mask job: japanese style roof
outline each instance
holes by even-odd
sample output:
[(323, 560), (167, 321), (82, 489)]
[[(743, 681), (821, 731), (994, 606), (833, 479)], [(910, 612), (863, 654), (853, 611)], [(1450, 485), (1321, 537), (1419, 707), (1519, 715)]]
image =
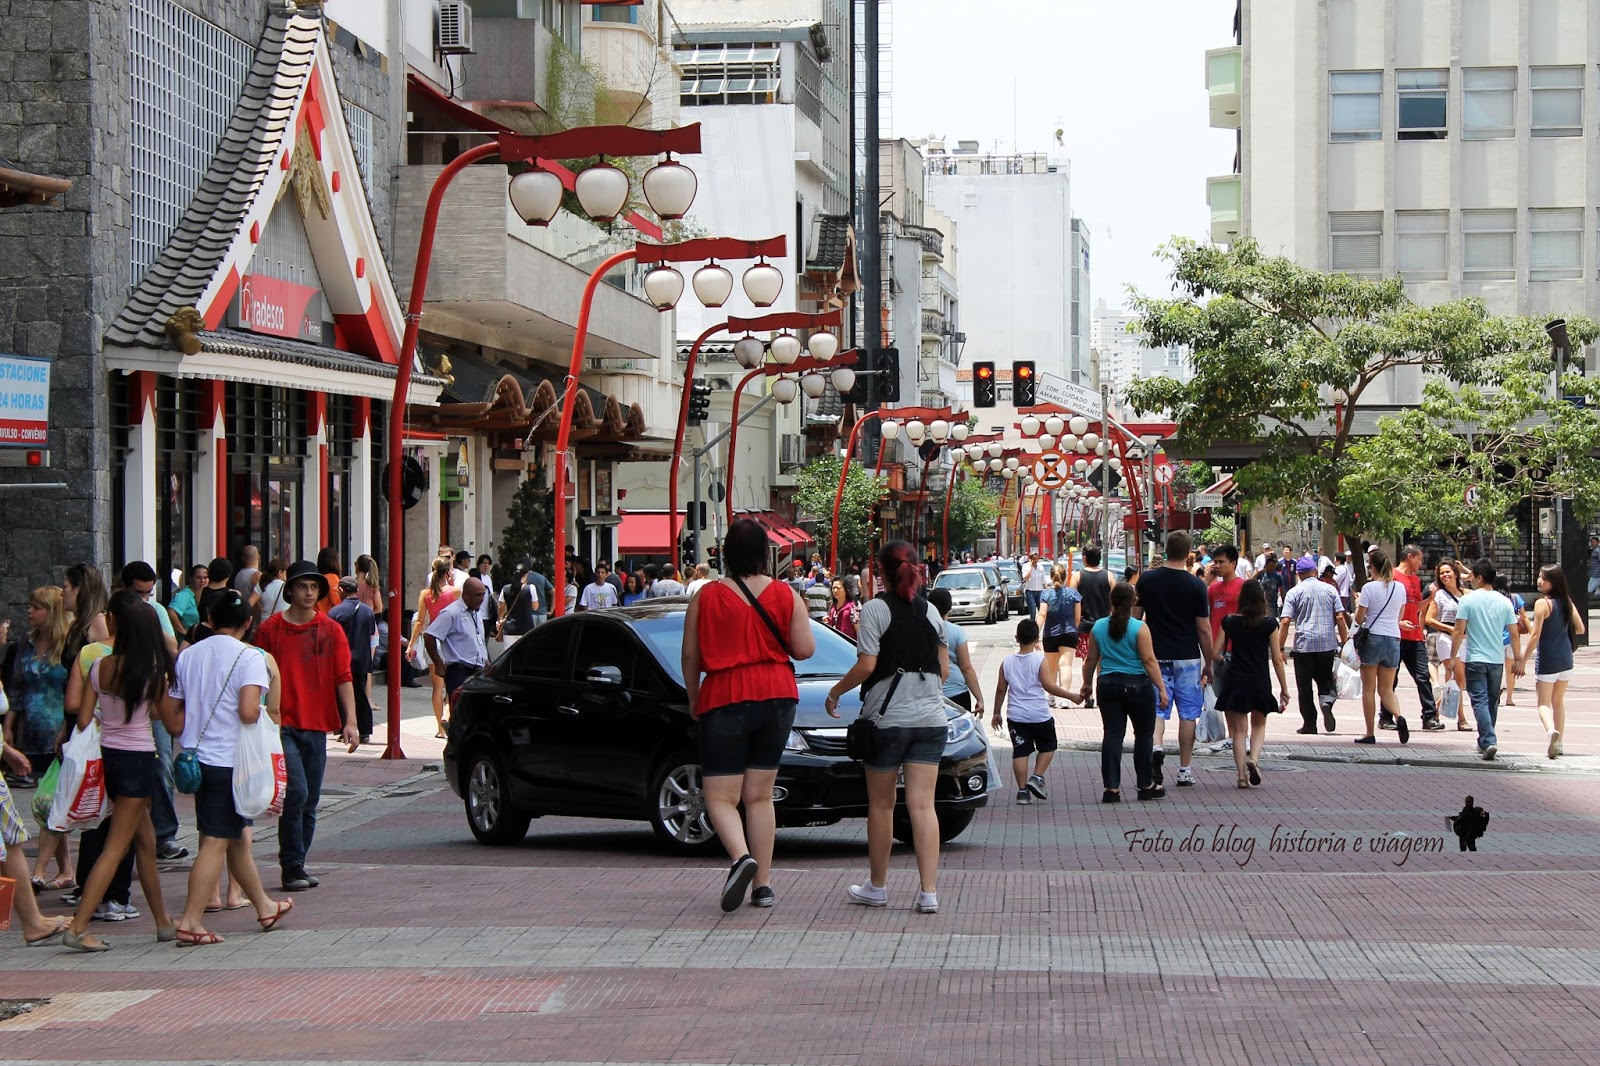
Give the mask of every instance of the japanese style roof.
[(22, 170), (9, 160), (0, 156), (0, 208), (25, 204), (46, 204), (69, 190), (73, 184), (70, 179), (32, 173)]
[[(223, 329), (200, 334), (201, 351), (221, 355), (267, 359), (325, 370), (344, 371), (393, 381), (398, 371), (395, 365), (374, 360), (361, 355), (324, 346), (283, 338), (269, 337), (231, 329)], [(418, 385), (445, 386), (449, 380), (417, 370), (411, 380)]]
[(837, 215), (822, 215), (814, 223), (815, 228), (813, 245), (814, 251), (807, 263), (807, 271), (838, 272), (844, 267), (852, 246), (852, 230), (850, 216), (841, 214)]

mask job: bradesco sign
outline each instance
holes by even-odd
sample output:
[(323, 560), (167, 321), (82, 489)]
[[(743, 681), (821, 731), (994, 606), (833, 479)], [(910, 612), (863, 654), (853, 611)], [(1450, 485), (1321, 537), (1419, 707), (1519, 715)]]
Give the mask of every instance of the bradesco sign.
[(249, 331), (316, 343), (322, 341), (322, 294), (318, 289), (259, 275), (243, 275), (238, 292), (228, 312), (229, 324)]
[(51, 363), (47, 360), (0, 353), (0, 446), (43, 447), (48, 443), (50, 380)]

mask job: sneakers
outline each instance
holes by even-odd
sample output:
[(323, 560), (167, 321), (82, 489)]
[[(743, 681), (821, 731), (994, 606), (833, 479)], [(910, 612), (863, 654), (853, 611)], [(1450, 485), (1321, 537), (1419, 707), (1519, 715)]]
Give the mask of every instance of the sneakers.
[(1483, 761), (1494, 761), (1497, 753), (1497, 745), (1491, 743), (1482, 749), (1482, 757)]
[(1016, 797), (1016, 803), (1019, 805), (1029, 805), (1034, 802), (1033, 797), (1028, 788), (1018, 790)]
[(1397, 728), (1395, 718), (1386, 711), (1381, 713), (1378, 725), (1380, 729), (1389, 730), (1393, 730)]
[(1233, 748), (1233, 738), (1225, 738), (1219, 742), (1211, 745), (1210, 752), (1214, 754), (1226, 751), (1231, 751)]
[(172, 861), (184, 858), (189, 855), (188, 849), (179, 845), (174, 841), (170, 840), (157, 844), (156, 852), (158, 859), (165, 861)]
[(731, 864), (721, 895), (721, 908), (726, 913), (730, 913), (738, 908), (744, 901), (758, 866), (752, 856), (747, 854)]
[(1326, 732), (1332, 734), (1335, 730), (1336, 725), (1334, 713), (1334, 704), (1332, 700), (1323, 701), (1322, 708), (1323, 724)]
[(295, 892), (305, 891), (313, 887), (308, 877), (303, 873), (285, 875), (281, 882), (281, 887), (284, 891)]
[(1547, 749), (1547, 757), (1552, 760), (1556, 759), (1562, 753), (1561, 748), (1561, 733), (1553, 730), (1550, 734)]
[(1041, 775), (1036, 774), (1029, 777), (1027, 783), (1026, 790), (1041, 800), (1048, 800), (1044, 780)]
[(1316, 735), (1318, 731), (1315, 725), (1304, 725), (1296, 730), (1296, 733), (1302, 735)]
[(104, 902), (95, 908), (92, 916), (93, 920), (112, 922), (119, 922), (140, 917), (142, 913), (130, 904), (123, 904), (115, 902)]
[(1178, 771), (1176, 783), (1177, 787), (1189, 787), (1194, 785), (1195, 781), (1192, 768), (1188, 767), (1180, 767)]
[(1438, 716), (1433, 716), (1423, 719), (1423, 727), (1425, 731), (1441, 731), (1445, 730), (1445, 726)]
[(881, 908), (886, 906), (888, 898), (887, 889), (874, 886), (869, 883), (865, 885), (850, 885), (847, 891), (850, 902), (869, 907)]
[(1153, 786), (1159, 787), (1164, 784), (1163, 768), (1165, 753), (1163, 748), (1157, 747), (1152, 753), (1152, 772)]
[(915, 909), (918, 913), (927, 914), (937, 913), (939, 909), (937, 894), (919, 891)]
[(762, 886), (754, 889), (751, 894), (750, 903), (752, 907), (767, 908), (774, 906), (775, 902), (775, 893), (769, 886)]

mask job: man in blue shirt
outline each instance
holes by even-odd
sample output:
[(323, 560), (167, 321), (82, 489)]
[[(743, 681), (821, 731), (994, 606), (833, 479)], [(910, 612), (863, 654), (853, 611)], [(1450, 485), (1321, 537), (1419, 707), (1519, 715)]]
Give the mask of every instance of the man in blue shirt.
[(1495, 727), (1504, 670), (1504, 638), (1509, 629), (1513, 655), (1513, 676), (1518, 677), (1525, 673), (1520, 635), (1515, 625), (1516, 613), (1508, 597), (1498, 590), (1495, 570), (1489, 559), (1480, 559), (1472, 566), (1471, 576), (1474, 589), (1460, 599), (1452, 641), (1453, 648), (1465, 649), (1466, 685), (1478, 727), (1478, 746), (1485, 761), (1493, 761), (1497, 751)]
[(366, 679), (372, 671), (372, 653), (377, 624), (374, 612), (357, 597), (358, 588), (355, 578), (347, 576), (340, 579), (338, 587), (343, 600), (328, 611), (328, 616), (342, 627), (348, 640), (359, 742), (363, 744), (369, 743), (373, 729), (373, 712), (366, 689)]

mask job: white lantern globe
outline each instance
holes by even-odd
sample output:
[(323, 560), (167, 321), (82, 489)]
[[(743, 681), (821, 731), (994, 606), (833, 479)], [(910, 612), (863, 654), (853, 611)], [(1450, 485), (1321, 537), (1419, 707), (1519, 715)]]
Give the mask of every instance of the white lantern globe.
[(1080, 474), (1084, 473), (1088, 468), (1088, 461), (1083, 459), (1079, 459), (1074, 462), (1073, 467), (1074, 471)]
[(1108, 443), (1104, 441), (1100, 441), (1094, 448), (1096, 455), (1106, 456), (1110, 451)]
[(784, 366), (792, 365), (799, 357), (803, 347), (799, 340), (791, 334), (784, 333), (772, 339), (769, 346), (775, 362)]
[(1100, 442), (1100, 438), (1098, 434), (1093, 432), (1089, 432), (1081, 435), (1081, 440), (1084, 446), (1089, 449), (1095, 449)]
[(841, 394), (849, 392), (854, 386), (856, 379), (856, 372), (848, 367), (839, 367), (832, 371), (830, 377), (834, 388)]
[(908, 441), (913, 445), (920, 444), (925, 435), (927, 427), (920, 419), (912, 419), (906, 424), (905, 429)]
[(765, 354), (765, 346), (762, 341), (752, 336), (745, 336), (734, 343), (733, 350), (736, 361), (743, 367), (747, 369), (754, 369), (763, 362)]
[(815, 371), (811, 371), (802, 376), (800, 383), (801, 389), (808, 398), (815, 399), (820, 398), (825, 392), (827, 385), (827, 379)]
[(1006, 468), (1013, 470), (1017, 469), (1020, 465), (1020, 461), (1017, 457), (1012, 457), (1006, 458), (1005, 463)]
[(1046, 418), (1044, 423), (1046, 431), (1055, 436), (1059, 437), (1065, 427), (1066, 423), (1061, 417), (1052, 415)]
[(652, 167), (644, 176), (641, 183), (644, 196), (651, 209), (663, 220), (675, 220), (683, 218), (688, 212), (694, 200), (697, 190), (697, 177), (691, 169), (678, 161), (667, 159)]
[(999, 458), (1003, 455), (1004, 449), (1004, 445), (1000, 442), (996, 441), (988, 444), (987, 451), (991, 458)]
[(627, 175), (619, 168), (602, 160), (579, 173), (575, 182), (575, 192), (585, 214), (596, 222), (607, 223), (613, 221), (625, 208), (630, 187)]
[(958, 442), (962, 442), (966, 440), (970, 432), (969, 426), (964, 422), (957, 421), (951, 428), (951, 435), (952, 439)]
[(1040, 420), (1036, 416), (1030, 415), (1026, 415), (1020, 421), (1020, 429), (1023, 435), (1031, 437), (1038, 434), (1041, 426)]
[(881, 434), (884, 440), (893, 440), (898, 437), (901, 427), (899, 423), (892, 420), (884, 420), (881, 425)]
[(984, 458), (985, 450), (983, 446), (979, 444), (971, 444), (966, 449), (966, 454), (969, 461), (974, 464), (978, 463)]
[(1121, 472), (1123, 468), (1123, 461), (1120, 457), (1113, 456), (1108, 461), (1111, 469), (1117, 472)]
[(1016, 476), (1016, 471), (1009, 467), (1004, 467), (1000, 472), (1002, 477), (1008, 479), (1012, 479)]
[(673, 308), (681, 297), (685, 287), (685, 281), (682, 274), (676, 269), (666, 266), (658, 266), (647, 273), (643, 281), (643, 286), (647, 299), (659, 310), (665, 311)]
[(786, 405), (792, 403), (797, 397), (799, 390), (799, 385), (793, 378), (779, 377), (772, 383), (772, 394), (779, 403)]
[(950, 423), (942, 419), (935, 419), (928, 427), (929, 434), (934, 441), (942, 444), (949, 438), (951, 429)]
[(1043, 433), (1038, 438), (1041, 448), (1045, 450), (1051, 450), (1054, 446), (1056, 442), (1056, 437), (1049, 433)]
[(1066, 451), (1075, 450), (1079, 442), (1079, 438), (1075, 435), (1071, 433), (1067, 433), (1059, 438), (1059, 444), (1062, 450)]
[(534, 226), (547, 226), (559, 211), (565, 190), (562, 180), (551, 172), (536, 168), (532, 168), (517, 174), (509, 180), (508, 195), (514, 209), (527, 225)]
[(1089, 449), (1084, 440), (1080, 438), (1075, 449), (1076, 453), (1081, 454), (1089, 454)]
[(732, 272), (714, 262), (698, 268), (692, 277), (692, 286), (698, 301), (705, 307), (714, 308), (723, 306), (731, 294), (733, 286)]
[(820, 362), (828, 362), (837, 354), (839, 347), (839, 341), (837, 336), (829, 332), (824, 331), (813, 333), (807, 340), (806, 347), (810, 356)]
[(783, 283), (783, 275), (777, 268), (763, 262), (748, 268), (743, 274), (743, 286), (746, 294), (755, 306), (765, 308), (773, 305), (782, 291)]
[(1072, 433), (1081, 437), (1088, 429), (1090, 420), (1080, 415), (1071, 417), (1069, 424)]
[(991, 471), (998, 473), (1005, 469), (1003, 461), (997, 458), (989, 460), (989, 467)]

